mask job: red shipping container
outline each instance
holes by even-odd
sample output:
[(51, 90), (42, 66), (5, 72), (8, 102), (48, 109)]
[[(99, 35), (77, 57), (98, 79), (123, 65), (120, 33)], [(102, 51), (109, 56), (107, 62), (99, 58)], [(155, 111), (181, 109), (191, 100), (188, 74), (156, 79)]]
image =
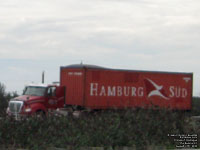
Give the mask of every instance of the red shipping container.
[(144, 108), (151, 107), (152, 105), (161, 107), (162, 108), (167, 108), (183, 110), (190, 110), (191, 108), (193, 75), (192, 73), (185, 73), (163, 72), (149, 71), (127, 70), (112, 69), (100, 67), (92, 65), (71, 65), (60, 68), (60, 80), (61, 86), (66, 86), (65, 97), (65, 105), (79, 106), (87, 108), (96, 109), (125, 108), (140, 107)]

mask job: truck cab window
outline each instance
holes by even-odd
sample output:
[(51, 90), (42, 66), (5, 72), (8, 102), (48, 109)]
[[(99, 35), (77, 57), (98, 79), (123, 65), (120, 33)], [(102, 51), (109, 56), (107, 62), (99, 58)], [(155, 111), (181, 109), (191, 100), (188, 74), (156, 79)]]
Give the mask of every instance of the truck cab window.
[(25, 88), (23, 92), (23, 95), (38, 96), (43, 96), (45, 94), (46, 88), (47, 87), (33, 86), (29, 86), (25, 87)]
[(49, 87), (47, 91), (47, 95), (50, 96), (56, 96), (56, 87)]

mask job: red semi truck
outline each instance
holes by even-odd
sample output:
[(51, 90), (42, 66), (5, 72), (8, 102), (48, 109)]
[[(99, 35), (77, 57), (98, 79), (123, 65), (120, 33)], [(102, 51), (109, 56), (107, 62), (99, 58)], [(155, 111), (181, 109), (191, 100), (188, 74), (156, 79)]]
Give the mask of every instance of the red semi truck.
[(23, 115), (31, 114), (39, 112), (46, 113), (48, 110), (66, 107), (71, 107), (79, 109), (89, 108), (92, 109), (105, 109), (118, 108), (120, 109), (138, 107), (147, 108), (153, 106), (158, 106), (162, 108), (168, 108), (182, 110), (191, 110), (193, 75), (192, 73), (162, 72), (150, 71), (127, 70), (113, 69), (90, 65), (77, 64), (79, 65), (72, 65), (60, 67), (60, 86), (52, 85), (31, 85), (26, 87), (23, 95), (14, 99), (9, 102), (9, 106), (7, 110), (8, 114)]
[(23, 95), (20, 96), (10, 100), (9, 103), (7, 110), (7, 114), (10, 116), (14, 116), (16, 119), (20, 118), (25, 117), (28, 115), (43, 115), (47, 113), (49, 109), (50, 110), (54, 110), (58, 108), (62, 108), (64, 105), (64, 87), (61, 87), (57, 85), (51, 84), (53, 85), (37, 84), (29, 84), (31, 85), (27, 85), (24, 90)]

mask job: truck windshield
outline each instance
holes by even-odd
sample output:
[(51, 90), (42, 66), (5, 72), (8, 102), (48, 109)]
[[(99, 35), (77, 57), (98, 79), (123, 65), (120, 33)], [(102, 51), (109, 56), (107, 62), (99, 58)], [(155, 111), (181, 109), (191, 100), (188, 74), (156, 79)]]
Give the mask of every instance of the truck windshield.
[(46, 89), (46, 87), (38, 87), (28, 86), (30, 87), (26, 87), (23, 94), (24, 95), (39, 96), (44, 96)]

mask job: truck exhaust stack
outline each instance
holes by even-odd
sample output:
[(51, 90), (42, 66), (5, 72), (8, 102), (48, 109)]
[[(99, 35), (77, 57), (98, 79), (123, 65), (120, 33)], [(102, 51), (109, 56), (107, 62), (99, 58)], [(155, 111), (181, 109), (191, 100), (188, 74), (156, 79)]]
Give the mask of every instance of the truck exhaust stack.
[(42, 84), (44, 84), (45, 72), (44, 70), (42, 73)]

